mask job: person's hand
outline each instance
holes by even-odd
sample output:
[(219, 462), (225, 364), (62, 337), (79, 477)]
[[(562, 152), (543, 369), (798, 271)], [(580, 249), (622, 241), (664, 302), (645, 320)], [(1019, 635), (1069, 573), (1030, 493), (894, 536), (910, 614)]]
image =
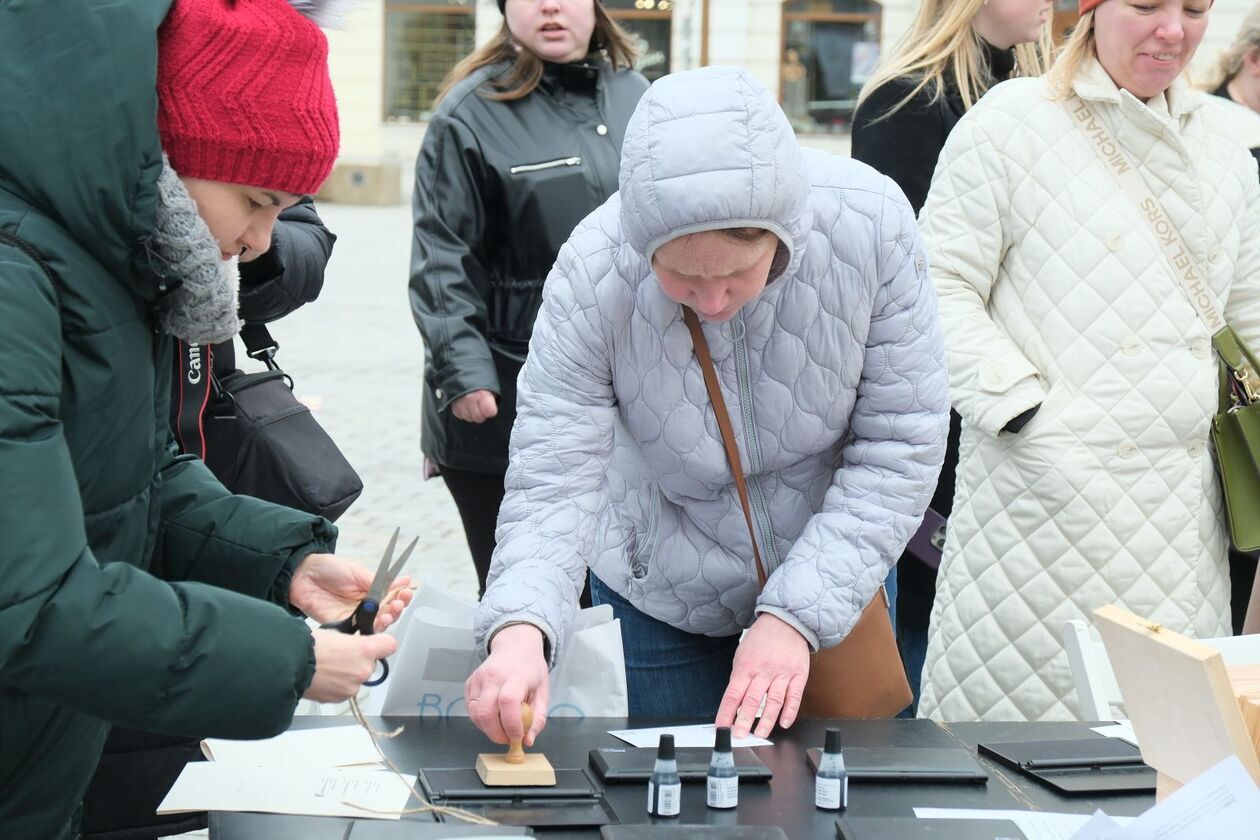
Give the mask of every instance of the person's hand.
[(496, 416), (498, 412), (496, 398), (493, 392), (486, 390), (476, 390), (460, 396), (451, 405), (451, 411), (455, 417), (466, 422), (475, 423), (481, 423)]
[[(531, 746), (545, 725), (549, 699), (549, 674), (543, 646), (543, 632), (532, 624), (514, 624), (499, 630), (491, 639), (490, 654), (465, 682), (464, 693), (470, 719), (492, 742), (508, 745), (512, 740), (522, 740), (525, 746)], [(533, 722), (528, 732), (523, 732), (521, 702), (528, 702), (533, 710)]]
[(769, 736), (777, 720), (785, 729), (793, 724), (799, 709), (809, 669), (809, 646), (805, 639), (795, 628), (771, 614), (763, 613), (756, 620), (739, 645), (734, 657), (731, 678), (720, 705), (715, 726), (730, 726), (734, 738), (747, 737), (763, 697), (767, 702), (755, 731), (756, 736), (762, 738)]
[[(313, 553), (302, 560), (296, 569), (290, 584), (289, 601), (306, 615), (322, 624), (338, 622), (349, 616), (368, 593), (375, 574), (366, 568), (334, 555)], [(409, 576), (401, 576), (391, 583), (374, 623), (376, 633), (382, 632), (395, 622), (412, 598)]]
[(388, 635), (348, 635), (336, 631), (317, 629), (311, 631), (314, 639), (316, 670), (310, 686), (304, 694), (304, 698), (321, 702), (341, 702), (357, 695), (362, 684), (371, 678), (379, 659), (383, 659), (397, 651), (397, 639)]

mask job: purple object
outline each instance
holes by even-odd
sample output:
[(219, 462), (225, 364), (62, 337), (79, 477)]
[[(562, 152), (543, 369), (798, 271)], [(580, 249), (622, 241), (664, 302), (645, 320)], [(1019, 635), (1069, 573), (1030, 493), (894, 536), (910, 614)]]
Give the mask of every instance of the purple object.
[(934, 510), (929, 507), (919, 527), (907, 545), (907, 551), (922, 563), (935, 570), (940, 566), (946, 533), (946, 519)]

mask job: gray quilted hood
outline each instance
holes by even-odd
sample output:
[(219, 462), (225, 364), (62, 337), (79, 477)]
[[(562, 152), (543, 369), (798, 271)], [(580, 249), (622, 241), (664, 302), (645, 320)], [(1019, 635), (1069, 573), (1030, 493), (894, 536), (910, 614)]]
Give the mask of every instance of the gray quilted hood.
[(801, 152), (789, 122), (770, 92), (746, 71), (729, 67), (708, 67), (696, 71), (663, 77), (645, 93), (628, 125), (622, 155), (620, 181), (622, 230), (628, 243), (650, 263), (655, 250), (668, 241), (687, 234), (730, 227), (760, 227), (772, 231), (786, 247), (788, 259), (777, 264), (770, 280), (785, 273), (791, 276), (800, 264), (811, 223), (806, 176)]

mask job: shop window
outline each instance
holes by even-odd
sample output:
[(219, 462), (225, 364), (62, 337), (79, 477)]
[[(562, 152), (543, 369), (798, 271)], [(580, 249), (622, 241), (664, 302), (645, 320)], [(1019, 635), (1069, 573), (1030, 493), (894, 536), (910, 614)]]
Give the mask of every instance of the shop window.
[(636, 69), (650, 81), (654, 81), (670, 71), (672, 16), (674, 2), (670, 0), (604, 0), (603, 5), (610, 17), (617, 21), (635, 40), (639, 53)]
[(450, 0), (423, 3), (391, 2), (386, 1), (385, 8), (384, 118), (390, 122), (409, 122), (429, 119), (436, 96), (447, 73), (457, 62), (472, 52), (475, 42), (475, 0)]
[(780, 102), (794, 128), (803, 133), (841, 133), (849, 130), (858, 95), (864, 83), (872, 75), (879, 58), (881, 7), (872, 0), (789, 0), (783, 3), (782, 40), (780, 78)]

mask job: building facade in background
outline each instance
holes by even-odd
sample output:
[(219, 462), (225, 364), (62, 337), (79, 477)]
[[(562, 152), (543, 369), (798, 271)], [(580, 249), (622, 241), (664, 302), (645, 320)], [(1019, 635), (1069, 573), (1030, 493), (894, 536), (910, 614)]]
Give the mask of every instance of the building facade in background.
[[(604, 7), (640, 42), (639, 70), (652, 81), (669, 72), (711, 64), (734, 64), (748, 69), (773, 91), (804, 144), (840, 153), (848, 152), (848, 130), (858, 93), (878, 61), (881, 50), (888, 49), (909, 27), (920, 0), (663, 0), (603, 0)], [(492, 37), (503, 22), (495, 0), (365, 0), (353, 7), (346, 30), (330, 33), (331, 62), (342, 122), (342, 152), (338, 168), (325, 191), (324, 198), (369, 203), (396, 202), (415, 158), (436, 95), (448, 70), (478, 44)], [(1256, 0), (1216, 0), (1209, 29), (1193, 67), (1201, 75), (1213, 65)], [(1060, 33), (1076, 21), (1077, 0), (1055, 0), (1055, 27)]]

